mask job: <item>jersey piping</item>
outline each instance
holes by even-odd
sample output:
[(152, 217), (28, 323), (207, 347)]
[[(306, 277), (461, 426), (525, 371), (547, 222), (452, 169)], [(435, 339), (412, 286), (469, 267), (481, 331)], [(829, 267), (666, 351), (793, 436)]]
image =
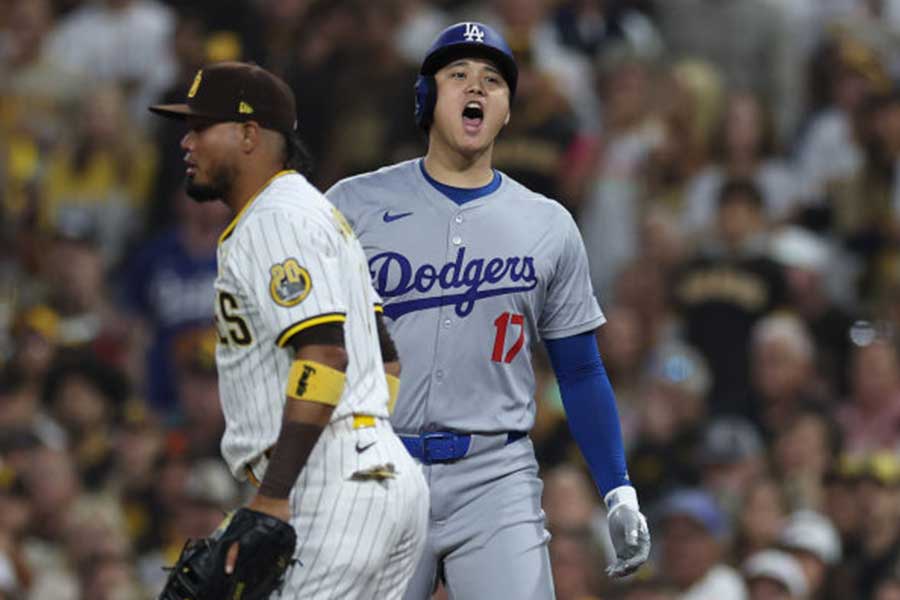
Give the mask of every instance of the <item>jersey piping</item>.
[(297, 172), (293, 170), (281, 170), (266, 181), (264, 185), (251, 197), (243, 207), (235, 216), (219, 237), (218, 243), (221, 244), (230, 237), (242, 217), (248, 209), (266, 188), (275, 180), (284, 175)]

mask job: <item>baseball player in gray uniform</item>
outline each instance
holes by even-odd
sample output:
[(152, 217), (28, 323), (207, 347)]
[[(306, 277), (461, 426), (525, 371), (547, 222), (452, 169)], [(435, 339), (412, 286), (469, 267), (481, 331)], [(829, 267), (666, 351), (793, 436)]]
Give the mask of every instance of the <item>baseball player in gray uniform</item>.
[[(234, 475), (260, 487), (247, 507), (290, 523), (297, 532), (296, 566), (289, 571), (283, 598), (400, 598), (417, 562), (426, 539), (428, 499), (427, 485), (419, 469), (391, 428), (389, 417), (390, 384), (385, 363), (396, 362), (396, 354), (376, 312), (380, 303), (369, 278), (363, 249), (340, 213), (294, 167), (302, 150), (295, 132), (296, 110), (293, 94), (284, 82), (256, 65), (229, 62), (211, 65), (198, 72), (185, 104), (153, 106), (151, 110), (168, 117), (186, 119), (189, 130), (181, 144), (186, 153), (188, 193), (197, 200), (224, 200), (237, 214), (219, 238), (215, 311), (219, 338), (216, 357), (226, 429), (221, 445), (223, 455)], [(238, 544), (228, 563), (230, 569), (241, 552)]]
[(326, 195), (347, 217), (362, 242), (376, 289), (384, 301), (384, 313), (403, 365), (403, 381), (392, 421), (407, 449), (422, 465), (431, 490), (430, 528), (426, 549), (405, 597), (412, 600), (426, 599), (441, 577), (452, 599), (546, 599), (554, 596), (541, 501), (542, 488), (532, 444), (527, 435), (534, 422), (534, 377), (531, 361), (533, 344), (543, 339), (550, 355), (572, 430), (608, 508), (609, 530), (618, 557), (607, 569), (613, 577), (630, 573), (646, 560), (650, 547), (649, 532), (627, 473), (615, 399), (598, 352), (595, 331), (605, 320), (591, 288), (585, 250), (573, 219), (560, 204), (536, 194), (491, 167), (494, 139), (510, 118), (510, 104), (516, 89), (517, 67), (508, 45), (497, 32), (480, 23), (457, 23), (440, 34), (424, 60), (416, 86), (416, 121), (429, 135), (427, 156), (340, 181)]

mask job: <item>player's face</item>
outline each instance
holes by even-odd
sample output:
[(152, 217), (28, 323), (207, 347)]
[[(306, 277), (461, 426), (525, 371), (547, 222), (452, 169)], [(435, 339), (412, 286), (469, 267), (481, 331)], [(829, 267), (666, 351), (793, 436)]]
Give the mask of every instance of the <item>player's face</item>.
[(238, 154), (238, 145), (240, 141), (240, 124), (228, 122), (211, 122), (206, 120), (190, 118), (187, 122), (189, 130), (181, 142), (181, 146), (186, 152), (184, 159), (186, 166), (186, 192), (190, 197), (199, 202), (223, 199), (228, 196), (236, 176), (235, 159)]
[(443, 143), (463, 155), (471, 155), (483, 152), (491, 146), (502, 128), (510, 120), (509, 87), (492, 61), (473, 58), (467, 58), (452, 62), (436, 73), (437, 97), (430, 143)]

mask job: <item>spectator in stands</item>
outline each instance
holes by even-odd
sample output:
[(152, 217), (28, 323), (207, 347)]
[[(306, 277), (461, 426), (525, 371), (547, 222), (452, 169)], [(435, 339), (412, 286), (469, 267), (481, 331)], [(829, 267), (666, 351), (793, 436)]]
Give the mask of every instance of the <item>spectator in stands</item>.
[(183, 450), (190, 461), (201, 458), (219, 458), (221, 437), (224, 431), (224, 418), (219, 400), (217, 374), (215, 362), (215, 351), (218, 335), (214, 327), (194, 330), (190, 335), (181, 336), (179, 345), (175, 350), (175, 362), (176, 391), (180, 400), (180, 415), (178, 432), (182, 440)]
[(877, 583), (890, 574), (900, 559), (900, 458), (894, 453), (871, 454), (862, 461), (857, 488), (858, 511), (865, 516), (860, 519), (860, 545), (856, 554), (848, 555), (848, 562), (854, 567), (855, 575), (853, 589), (860, 598), (870, 598)]
[(787, 501), (778, 480), (768, 474), (757, 478), (748, 488), (736, 513), (737, 529), (733, 547), (733, 555), (739, 563), (755, 553), (775, 546), (787, 520), (788, 509)]
[(730, 519), (746, 513), (747, 507), (743, 504), (758, 482), (767, 472), (763, 440), (755, 426), (748, 420), (734, 416), (716, 418), (707, 424), (702, 434), (697, 453), (694, 458), (700, 470), (701, 485), (715, 497), (719, 505)]
[(112, 434), (129, 393), (128, 381), (122, 373), (106, 365), (82, 356), (66, 356), (55, 365), (47, 375), (42, 393), (43, 403), (66, 431), (69, 454), (75, 465), (81, 481), (91, 490), (100, 489), (105, 484), (114, 460)]
[[(512, 47), (519, 68), (515, 99), (517, 118), (511, 120), (495, 144), (492, 156), (495, 167), (534, 191), (557, 200), (573, 212), (577, 212), (577, 199), (570, 196), (566, 183), (570, 176), (571, 157), (577, 130), (577, 124), (567, 100), (560, 93), (550, 74), (539, 69), (534, 62), (533, 49), (527, 45)], [(527, 39), (518, 43), (527, 44)]]
[(601, 102), (601, 129), (598, 136), (583, 135), (577, 140), (571, 157), (565, 185), (569, 196), (577, 201), (579, 223), (590, 259), (592, 279), (596, 288), (602, 293), (610, 288), (619, 269), (639, 255), (639, 229), (644, 207), (642, 200), (642, 169), (651, 154), (663, 141), (664, 130), (655, 107), (653, 90), (656, 86), (656, 78), (652, 64), (635, 56), (611, 56), (599, 65), (598, 73)]
[(122, 290), (126, 307), (148, 336), (148, 347), (143, 360), (148, 399), (152, 407), (161, 414), (176, 416), (179, 410), (179, 400), (175, 387), (175, 372), (173, 362), (180, 337), (193, 335), (196, 329), (212, 326), (211, 306), (214, 300), (214, 282), (216, 275), (216, 249), (219, 235), (231, 217), (227, 207), (218, 202), (196, 203), (182, 191), (178, 191), (176, 204), (178, 219), (174, 225), (139, 247), (126, 263), (122, 273)]
[(599, 588), (598, 575), (598, 554), (589, 531), (580, 531), (566, 530), (562, 531), (554, 531), (549, 547), (555, 590), (556, 600), (599, 600), (597, 593)]
[(6, 176), (0, 187), (0, 220), (23, 228), (32, 226), (37, 202), (35, 191), (41, 180), (47, 152), (71, 124), (67, 118), (72, 108), (85, 93), (86, 87), (78, 72), (65, 67), (47, 52), (47, 37), (53, 26), (54, 17), (50, 0), (16, 0), (7, 4), (5, 25), (0, 33), (0, 134), (4, 138), (0, 159), (4, 163), (0, 169)]
[(108, 363), (134, 374), (134, 357), (131, 337), (135, 334), (113, 301), (109, 274), (99, 246), (93, 223), (76, 215), (69, 215), (59, 225), (40, 254), (40, 282), (46, 305), (58, 315), (59, 346), (64, 349), (85, 351)]
[(579, 130), (595, 132), (598, 126), (597, 104), (591, 63), (588, 59), (564, 45), (555, 31), (550, 3), (543, 0), (491, 0), (460, 14), (459, 20), (474, 20), (495, 26), (513, 46), (528, 46), (532, 49), (534, 62), (537, 69), (550, 74), (557, 83), (557, 88), (567, 100), (577, 118)]
[(610, 596), (612, 600), (677, 600), (678, 597), (676, 589), (672, 586), (658, 579), (653, 579), (648, 581), (641, 581), (629, 582), (623, 590)]
[(824, 482), (841, 448), (842, 443), (839, 430), (832, 421), (815, 408), (808, 408), (799, 412), (786, 422), (772, 442), (770, 453), (774, 469), (784, 481), (784, 489), (793, 508), (804, 508), (817, 509), (823, 505), (825, 492)]
[(141, 554), (159, 546), (165, 535), (163, 529), (167, 514), (158, 497), (158, 475), (165, 453), (165, 432), (160, 423), (141, 401), (133, 398), (128, 401), (123, 409), (119, 428), (113, 435), (113, 461), (105, 492), (117, 499), (126, 518), (125, 527), (135, 555)]
[(783, 267), (787, 291), (787, 305), (803, 321), (814, 346), (816, 373), (828, 387), (827, 393), (844, 395), (848, 388), (848, 368), (851, 342), (848, 334), (854, 319), (847, 307), (853, 305), (856, 295), (847, 281), (851, 274), (847, 253), (839, 250), (823, 236), (796, 225), (777, 229), (771, 236), (771, 257)]
[[(873, 596), (873, 600), (900, 600), (900, 573), (895, 572), (890, 575), (882, 579), (876, 584), (876, 588)], [(896, 571), (900, 569), (894, 569)]]
[(777, 313), (764, 317), (755, 324), (751, 332), (751, 387), (753, 398), (750, 405), (754, 407), (754, 420), (770, 440), (804, 409), (811, 407), (822, 409), (829, 408), (826, 403), (824, 382), (820, 379), (815, 367), (817, 347), (802, 321), (790, 313)]
[(743, 565), (743, 571), (748, 587), (748, 600), (807, 600), (809, 587), (799, 562), (790, 555), (781, 551), (769, 549), (761, 551), (751, 556)]
[(860, 284), (860, 293), (865, 300), (877, 299), (888, 288), (900, 279), (900, 255), (895, 247), (900, 235), (900, 220), (897, 215), (900, 198), (896, 164), (900, 158), (900, 88), (887, 93), (876, 94), (867, 101), (859, 111), (859, 136), (862, 149), (862, 162), (854, 172), (831, 186), (830, 204), (833, 215), (835, 233), (857, 256), (865, 259), (865, 266)]
[[(421, 152), (421, 138), (413, 120), (414, 96), (410, 81), (415, 81), (417, 68), (405, 62), (394, 46), (391, 26), (400, 20), (398, 0), (391, 0), (376, 4), (362, 0), (352, 0), (345, 3), (336, 3), (322, 10), (336, 14), (323, 16), (324, 20), (348, 21), (339, 41), (319, 40), (326, 55), (335, 54), (340, 60), (340, 69), (334, 73), (330, 111), (334, 111), (329, 130), (325, 132), (321, 154), (317, 156), (315, 180), (325, 189), (347, 173), (358, 173), (373, 170), (391, 162), (412, 158)], [(298, 130), (303, 134), (308, 117), (304, 114), (301, 100)], [(290, 78), (290, 82), (300, 90), (305, 89), (305, 80)], [(360, 90), (365, 90), (366, 102), (359, 102)], [(325, 69), (334, 69), (335, 65), (326, 63)]]
[(63, 539), (67, 553), (67, 557), (78, 576), (83, 598), (110, 599), (120, 597), (130, 599), (139, 597), (132, 565), (133, 558), (125, 527), (125, 517), (115, 499), (104, 497), (93, 497), (81, 496), (67, 511), (66, 525)]
[[(637, 259), (627, 264), (617, 275), (613, 287), (601, 296), (610, 300), (604, 304), (615, 303), (636, 311), (641, 324), (643, 343), (648, 352), (654, 352), (669, 343), (677, 343), (682, 339), (680, 319), (671, 298), (671, 279), (684, 265), (669, 265), (669, 269), (657, 263), (649, 255)], [(648, 240), (647, 245), (653, 244)]]
[(23, 379), (25, 385), (33, 391), (38, 388), (59, 349), (60, 333), (60, 322), (59, 315), (47, 306), (37, 305), (23, 310), (14, 323), (13, 332), (15, 347), (7, 369), (14, 372)]
[(31, 568), (24, 553), (23, 543), (30, 517), (30, 508), (26, 492), (23, 487), (21, 478), (9, 465), (0, 463), (0, 598), (4, 594), (8, 594), (10, 598), (15, 598), (17, 593), (23, 595), (30, 585), (33, 575)]
[(836, 416), (843, 432), (846, 450), (852, 453), (863, 453), (881, 450), (897, 452), (900, 447), (900, 366), (896, 349), (891, 341), (881, 336), (874, 339), (859, 339), (860, 345), (854, 347), (851, 360), (851, 394), (849, 400), (838, 409)]
[(66, 452), (39, 446), (30, 452), (28, 467), (21, 470), (23, 482), (31, 510), (28, 532), (24, 542), (24, 547), (30, 566), (34, 571), (34, 579), (29, 592), (38, 598), (51, 598), (63, 600), (75, 600), (77, 596), (77, 580), (63, 543), (70, 507), (80, 496), (82, 487), (73, 461)]
[(142, 129), (149, 120), (146, 107), (154, 102), (170, 84), (175, 74), (171, 43), (175, 26), (175, 15), (169, 7), (155, 0), (99, 0), (82, 3), (61, 18), (51, 36), (49, 49), (52, 57), (66, 67), (85, 73), (104, 84), (124, 86), (124, 111)]
[(613, 304), (603, 309), (609, 321), (598, 333), (598, 344), (604, 351), (604, 365), (610, 378), (616, 382), (616, 397), (626, 450), (633, 446), (636, 440), (640, 420), (643, 377), (648, 361), (649, 351), (644, 326), (637, 311), (628, 305)]
[(850, 37), (837, 35), (832, 37), (822, 48), (818, 57), (825, 80), (825, 107), (813, 115), (799, 144), (797, 158), (805, 197), (813, 201), (825, 198), (834, 182), (848, 178), (858, 171), (863, 159), (858, 117), (861, 109), (872, 95), (886, 92), (891, 82), (877, 55), (863, 43)]
[(831, 590), (830, 581), (833, 568), (840, 562), (842, 553), (840, 540), (837, 530), (826, 516), (810, 510), (802, 510), (791, 513), (779, 535), (778, 545), (792, 555), (798, 560), (805, 574), (808, 583), (810, 600), (826, 600)]
[[(791, 106), (795, 73), (789, 70), (797, 64), (789, 62), (787, 43), (793, 32), (786, 31), (779, 11), (770, 2), (745, 2), (741, 0), (722, 0), (711, 3), (704, 0), (685, 0), (678, 2), (654, 2), (658, 17), (658, 22), (669, 51), (676, 60), (687, 57), (695, 57), (714, 64), (731, 89), (747, 89), (772, 102), (779, 108)], [(738, 43), (734, 35), (735, 31), (742, 31)]]
[[(842, 557), (852, 556), (858, 554), (860, 539), (860, 524), (864, 515), (860, 514), (856, 491), (860, 460), (843, 453), (826, 475), (824, 485), (823, 513), (833, 524), (839, 535), (842, 551)], [(833, 568), (834, 590), (828, 598), (839, 598), (841, 593), (848, 593), (847, 583), (852, 584), (852, 573), (845, 559)]]
[(609, 53), (615, 52), (624, 46), (643, 56), (657, 57), (662, 51), (663, 42), (658, 31), (649, 14), (647, 3), (616, 0), (567, 0), (559, 3), (554, 19), (559, 38), (564, 45), (591, 59), (595, 59)]
[(592, 550), (602, 550), (605, 559), (614, 558), (614, 550), (608, 537), (603, 533), (605, 526), (605, 513), (599, 507), (598, 496), (584, 470), (571, 464), (564, 464), (546, 472), (542, 505), (546, 511), (548, 528), (553, 532), (570, 533), (576, 536), (586, 536)]
[(745, 600), (746, 588), (738, 572), (727, 564), (727, 554), (730, 532), (727, 518), (710, 495), (700, 489), (685, 489), (674, 492), (663, 500), (659, 509), (657, 530), (661, 535), (661, 570), (666, 578), (679, 590), (679, 600), (707, 600), (714, 598), (721, 600)]
[(674, 294), (685, 321), (686, 340), (701, 352), (710, 364), (714, 380), (710, 398), (710, 411), (714, 414), (738, 414), (752, 418), (754, 407), (749, 404), (746, 393), (749, 383), (749, 344), (752, 328), (758, 320), (782, 304), (786, 295), (781, 268), (766, 255), (766, 222), (760, 190), (752, 181), (742, 179), (726, 182), (719, 193), (717, 216), (717, 235), (697, 257), (686, 265), (674, 284)]
[(705, 362), (696, 351), (683, 345), (667, 344), (655, 353), (645, 378), (640, 404), (641, 412), (637, 440), (629, 454), (630, 477), (635, 486), (641, 489), (645, 503), (651, 503), (674, 488), (698, 484), (700, 475), (696, 459), (707, 413), (706, 397), (710, 386), (710, 374)]
[(775, 127), (768, 109), (754, 93), (747, 91), (739, 91), (729, 96), (710, 144), (711, 162), (692, 179), (685, 193), (685, 228), (689, 231), (708, 231), (713, 225), (716, 212), (716, 199), (724, 182), (730, 179), (744, 178), (755, 182), (762, 194), (767, 219), (773, 223), (787, 220), (795, 210), (799, 193), (795, 178), (789, 165), (779, 157)]
[(121, 257), (129, 240), (138, 233), (148, 199), (156, 160), (155, 150), (124, 113), (123, 97), (118, 87), (111, 85), (92, 89), (74, 116), (71, 134), (49, 154), (45, 183), (41, 192), (38, 216), (40, 224), (45, 231), (53, 231), (72, 219), (90, 223), (107, 265), (115, 265)]
[(649, 208), (662, 207), (683, 221), (689, 184), (709, 160), (709, 142), (712, 128), (721, 110), (723, 88), (721, 77), (710, 64), (695, 60), (683, 60), (675, 63), (668, 68), (652, 92), (656, 99), (657, 111), (661, 124), (660, 137), (649, 153), (640, 170), (641, 202)]

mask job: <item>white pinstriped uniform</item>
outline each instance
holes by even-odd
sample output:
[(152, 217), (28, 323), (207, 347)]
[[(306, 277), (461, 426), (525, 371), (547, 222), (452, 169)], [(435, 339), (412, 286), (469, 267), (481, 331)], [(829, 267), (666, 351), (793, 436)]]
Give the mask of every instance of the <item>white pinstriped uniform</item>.
[[(235, 218), (219, 239), (215, 313), (219, 337), (216, 355), (221, 400), (226, 421), (221, 450), (234, 476), (243, 480), (250, 474), (261, 481), (266, 467), (265, 452), (275, 444), (280, 430), (288, 375), (294, 352), (287, 340), (303, 329), (325, 323), (343, 323), (349, 361), (343, 395), (291, 494), (292, 523), (298, 531), (298, 565), (291, 570), (282, 598), (400, 598), (424, 543), (428, 510), (427, 487), (420, 470), (394, 433), (388, 421), (388, 397), (373, 308), (380, 301), (371, 286), (364, 251), (340, 214), (304, 177), (290, 170), (275, 175)], [(352, 479), (354, 473), (389, 463), (395, 465), (396, 477), (382, 481)], [(374, 426), (354, 428), (354, 414), (375, 416)]]

